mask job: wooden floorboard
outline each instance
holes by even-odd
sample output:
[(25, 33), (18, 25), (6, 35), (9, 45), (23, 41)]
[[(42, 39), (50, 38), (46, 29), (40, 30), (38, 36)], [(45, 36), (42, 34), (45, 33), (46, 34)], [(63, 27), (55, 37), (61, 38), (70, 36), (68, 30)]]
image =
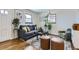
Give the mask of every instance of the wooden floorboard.
[(29, 45), (29, 43), (28, 45), (25, 41), (18, 39), (11, 39), (13, 40), (9, 40), (2, 42), (0, 42), (0, 50), (25, 50), (23, 49)]

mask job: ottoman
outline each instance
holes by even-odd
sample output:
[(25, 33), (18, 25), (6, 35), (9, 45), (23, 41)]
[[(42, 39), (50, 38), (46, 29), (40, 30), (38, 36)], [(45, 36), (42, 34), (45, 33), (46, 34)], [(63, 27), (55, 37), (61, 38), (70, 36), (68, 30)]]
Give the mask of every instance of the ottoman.
[(64, 40), (61, 38), (57, 37), (53, 37), (52, 39), (51, 37), (51, 45), (50, 43), (51, 47), (51, 50), (64, 50)]
[(41, 36), (40, 41), (40, 45), (41, 49), (46, 50), (50, 49), (50, 37), (46, 35), (42, 35), (44, 36)]

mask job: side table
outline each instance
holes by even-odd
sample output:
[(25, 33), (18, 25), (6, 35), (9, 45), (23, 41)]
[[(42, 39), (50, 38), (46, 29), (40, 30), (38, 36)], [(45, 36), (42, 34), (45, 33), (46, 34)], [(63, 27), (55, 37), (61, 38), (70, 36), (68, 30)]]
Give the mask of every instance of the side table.
[(55, 38), (51, 38), (51, 50), (64, 50), (64, 40), (62, 38), (54, 37)]
[(46, 50), (50, 49), (50, 37), (46, 35), (42, 35), (40, 39), (40, 45), (41, 49)]

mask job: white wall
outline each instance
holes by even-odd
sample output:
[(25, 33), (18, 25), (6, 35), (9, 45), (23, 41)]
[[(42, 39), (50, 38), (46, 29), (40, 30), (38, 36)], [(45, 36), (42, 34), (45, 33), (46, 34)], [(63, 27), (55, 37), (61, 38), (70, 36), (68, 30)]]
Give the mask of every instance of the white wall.
[(13, 35), (12, 25), (12, 21), (14, 17), (14, 10), (10, 9), (6, 9), (7, 12), (8, 10), (8, 14), (1, 14), (0, 12), (0, 42), (3, 41), (10, 39), (12, 39)]
[(78, 48), (79, 50), (79, 31), (75, 31), (74, 29), (73, 33), (74, 33), (72, 37), (72, 40), (74, 44), (73, 44), (75, 48)]
[[(66, 30), (68, 28), (72, 28), (72, 26), (74, 22), (77, 17), (77, 14), (78, 10), (75, 10), (71, 9), (73, 10), (65, 9), (59, 9), (55, 10), (52, 10), (51, 12), (52, 14), (56, 14), (56, 24), (54, 24), (52, 28), (51, 33), (58, 34), (58, 31), (61, 30)], [(43, 13), (39, 15), (41, 16), (42, 17), (48, 13)], [(44, 26), (44, 22), (41, 22), (42, 25), (40, 26)], [(40, 18), (40, 20), (41, 20), (41, 19)]]

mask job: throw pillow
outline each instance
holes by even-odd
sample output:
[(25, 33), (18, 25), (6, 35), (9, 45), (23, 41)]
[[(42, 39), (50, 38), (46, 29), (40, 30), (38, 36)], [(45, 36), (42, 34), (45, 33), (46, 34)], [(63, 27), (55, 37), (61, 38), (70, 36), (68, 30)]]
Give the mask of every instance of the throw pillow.
[(29, 33), (30, 30), (30, 29), (31, 28), (27, 27)]
[(28, 32), (27, 28), (25, 27), (21, 28), (26, 32)]

